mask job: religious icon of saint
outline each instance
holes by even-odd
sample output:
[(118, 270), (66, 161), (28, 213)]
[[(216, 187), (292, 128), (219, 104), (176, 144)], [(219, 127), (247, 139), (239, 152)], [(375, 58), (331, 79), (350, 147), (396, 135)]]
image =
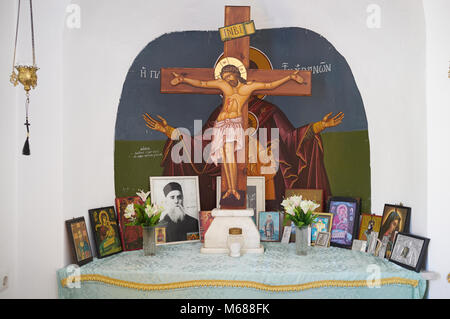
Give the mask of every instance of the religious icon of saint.
[(375, 222), (373, 219), (369, 221), (367, 229), (364, 233), (365, 237), (366, 235), (366, 241), (370, 236), (370, 235), (373, 230), (374, 224), (375, 226)]
[(106, 210), (101, 210), (98, 214), (98, 221), (95, 226), (95, 230), (98, 234), (100, 241), (98, 248), (98, 252), (102, 257), (108, 255), (121, 251), (121, 244), (117, 233), (113, 225), (117, 225), (115, 221), (111, 221), (110, 217)]
[(82, 230), (78, 230), (77, 235), (77, 240), (76, 245), (77, 245), (76, 249), (77, 253), (77, 256), (79, 260), (83, 260), (87, 258), (91, 257), (91, 253), (89, 245), (83, 235), (81, 231)]
[(269, 215), (268, 214), (267, 219), (264, 225), (264, 234), (267, 239), (272, 239), (274, 234), (274, 223), (271, 215)]
[(391, 253), (395, 239), (396, 234), (400, 231), (400, 224), (401, 226), (402, 219), (399, 213), (395, 210), (390, 213), (390, 214), (386, 219), (382, 225), (381, 228), (380, 232), (380, 236), (384, 236), (388, 237), (388, 239), (386, 251), (386, 256), (389, 257)]
[(337, 207), (337, 212), (338, 222), (336, 226), (336, 229), (340, 229), (345, 231), (346, 232), (347, 232), (348, 226), (348, 220), (347, 215), (348, 217), (347, 210), (347, 206), (342, 204)]

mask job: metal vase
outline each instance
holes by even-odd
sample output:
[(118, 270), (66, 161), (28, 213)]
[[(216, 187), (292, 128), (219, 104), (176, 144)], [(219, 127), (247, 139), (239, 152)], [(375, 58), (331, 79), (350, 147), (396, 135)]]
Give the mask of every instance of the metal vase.
[(296, 254), (302, 256), (306, 256), (307, 254), (308, 240), (308, 226), (304, 226), (300, 228), (299, 227), (295, 227), (296, 231), (296, 238), (295, 236), (296, 244)]
[(145, 256), (154, 256), (156, 253), (156, 244), (155, 227), (153, 226), (142, 226), (143, 242), (144, 257)]

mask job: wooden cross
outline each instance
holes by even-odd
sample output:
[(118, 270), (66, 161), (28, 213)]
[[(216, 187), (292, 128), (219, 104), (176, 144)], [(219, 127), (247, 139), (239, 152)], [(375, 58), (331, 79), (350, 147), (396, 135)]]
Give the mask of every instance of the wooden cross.
[[(215, 80), (214, 68), (161, 68), (161, 93), (178, 93), (201, 94), (223, 94), (219, 89), (211, 88), (194, 87), (185, 83), (181, 83), (175, 86), (171, 82), (174, 78), (173, 72), (180, 74), (187, 78), (191, 78), (206, 81)], [(224, 58), (229, 57), (236, 58), (241, 61), (247, 70), (247, 81), (270, 82), (281, 79), (294, 73), (292, 70), (259, 70), (249, 69), (249, 59), (250, 39), (249, 35), (235, 39), (229, 40), (224, 43)], [(311, 71), (299, 71), (298, 73), (303, 79), (303, 86), (294, 81), (289, 81), (274, 89), (263, 89), (254, 91), (251, 95), (305, 96), (311, 96)], [(247, 158), (248, 154), (248, 135), (245, 144), (244, 154), (238, 154), (237, 157), (245, 158), (245, 163), (237, 163), (237, 188), (242, 195), (240, 200), (230, 201), (221, 200), (221, 209), (229, 209), (246, 208)], [(250, 6), (225, 6), (225, 26), (233, 25), (250, 21)], [(242, 120), (244, 132), (248, 127), (248, 106), (247, 101), (242, 108)], [(222, 189), (225, 189), (226, 181), (223, 164), (221, 169), (222, 181)]]

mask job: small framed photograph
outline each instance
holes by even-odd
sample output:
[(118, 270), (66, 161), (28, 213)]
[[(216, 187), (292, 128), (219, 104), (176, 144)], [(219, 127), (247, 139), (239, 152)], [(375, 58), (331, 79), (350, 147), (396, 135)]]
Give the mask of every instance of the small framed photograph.
[(410, 207), (399, 206), (397, 205), (385, 204), (384, 208), (379, 236), (380, 242), (385, 235), (389, 238), (386, 249), (386, 257), (389, 258), (391, 254), (395, 238), (396, 233), (405, 232), (409, 232), (409, 224), (411, 211)]
[(166, 244), (197, 241), (199, 240), (199, 222), (200, 200), (198, 176), (159, 176), (155, 177), (150, 177), (150, 181), (151, 199), (152, 203), (163, 207), (163, 209), (158, 227), (165, 227), (166, 240)]
[(353, 240), (352, 249), (352, 250), (364, 252), (366, 251), (367, 243), (367, 241), (361, 240)]
[(157, 245), (161, 244), (165, 244), (166, 242), (166, 231), (165, 227), (156, 227), (155, 229), (156, 243)]
[(132, 196), (130, 197), (126, 197), (116, 198), (115, 202), (116, 206), (117, 217), (119, 222), (119, 227), (122, 245), (123, 251), (127, 251), (138, 250), (142, 249), (143, 244), (142, 226), (128, 226), (125, 224), (131, 223), (131, 220), (124, 217), (126, 207), (130, 204), (143, 204), (142, 200), (137, 196)]
[(360, 206), (359, 204), (360, 200), (356, 198), (342, 197), (330, 197), (329, 199), (328, 208), (329, 212), (333, 214), (333, 220), (331, 234), (331, 245), (334, 246), (346, 248), (351, 248), (353, 240), (357, 238), (358, 232), (360, 212), (359, 213)]
[(284, 226), (283, 234), (282, 236), (281, 243), (285, 243), (287, 244), (289, 243), (292, 229), (292, 226)]
[[(247, 176), (247, 208), (252, 208), (254, 212), (252, 218), (258, 228), (258, 212), (265, 211), (265, 176)], [(221, 176), (218, 176), (216, 180), (216, 185), (217, 189), (216, 196), (216, 202), (219, 209), (220, 207), (221, 185)]]
[(115, 211), (113, 205), (108, 207), (98, 208), (89, 210), (89, 213), (92, 231), (94, 235), (95, 244), (98, 258), (106, 257), (121, 252), (122, 248), (117, 220), (115, 215)]
[(280, 212), (259, 212), (259, 220), (258, 225), (259, 223), (260, 240), (268, 242), (275, 242), (280, 241), (280, 233), (282, 222), (282, 218)]
[(311, 245), (314, 245), (318, 234), (320, 232), (327, 232), (331, 233), (333, 214), (329, 213), (316, 213), (317, 217), (315, 218), (313, 223), (311, 225)]
[(296, 195), (297, 196), (301, 195), (304, 200), (310, 200), (315, 202), (320, 205), (320, 206), (316, 208), (315, 212), (320, 212), (326, 210), (323, 206), (323, 190), (321, 189), (286, 189), (285, 194), (285, 198)]
[(66, 227), (69, 237), (69, 241), (71, 245), (72, 249), (72, 253), (73, 259), (75, 264), (81, 266), (93, 260), (93, 256), (89, 239), (86, 225), (84, 217), (77, 218), (65, 221)]
[(375, 253), (378, 241), (378, 232), (374, 232), (374, 230), (369, 236), (369, 238), (367, 244), (367, 253), (374, 255)]
[(204, 242), (205, 237), (205, 233), (206, 233), (214, 218), (212, 215), (212, 211), (200, 211), (199, 214), (199, 225), (200, 241), (203, 242)]
[(359, 233), (358, 239), (361, 240), (367, 241), (369, 239), (370, 235), (371, 232), (374, 231), (379, 233), (380, 231), (382, 216), (380, 216), (369, 214), (361, 214), (361, 219)]
[(397, 234), (395, 242), (393, 248), (392, 253), (389, 260), (405, 268), (418, 272), (422, 269), (425, 259), (427, 249), (430, 239), (410, 234), (402, 233), (401, 232)]
[(330, 243), (331, 234), (328, 232), (319, 232), (316, 239), (315, 246), (320, 247), (329, 247)]
[(381, 258), (385, 258), (386, 252), (387, 244), (389, 240), (388, 236), (384, 236), (382, 241), (381, 242), (378, 238), (378, 245), (376, 249), (376, 251), (374, 255)]

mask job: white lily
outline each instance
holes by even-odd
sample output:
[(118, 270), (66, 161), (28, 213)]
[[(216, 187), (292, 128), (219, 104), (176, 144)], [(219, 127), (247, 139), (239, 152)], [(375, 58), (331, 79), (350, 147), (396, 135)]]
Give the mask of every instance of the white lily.
[(307, 213), (309, 211), (313, 211), (321, 205), (315, 203), (315, 202), (309, 200), (305, 200), (300, 203), (300, 206), (304, 213)]
[(290, 201), (288, 199), (284, 199), (281, 204), (283, 207), (287, 207), (290, 206)]
[(151, 205), (147, 204), (145, 207), (145, 213), (146, 213), (148, 217), (152, 217), (154, 215), (155, 211), (154, 207)]
[(150, 191), (146, 192), (142, 191), (144, 190), (138, 190), (140, 191), (136, 193), (141, 199), (145, 204), (146, 200), (150, 193)]
[(130, 203), (132, 204), (128, 204), (125, 210), (124, 217), (128, 219), (129, 219), (135, 216), (134, 204)]
[(285, 209), (286, 213), (291, 214), (289, 215), (295, 216), (294, 207), (292, 206), (289, 206), (285, 207)]
[(291, 196), (290, 199), (293, 204), (294, 208), (295, 207), (301, 206), (300, 205), (302, 201), (302, 197), (300, 194), (299, 196), (293, 195), (295, 196)]

